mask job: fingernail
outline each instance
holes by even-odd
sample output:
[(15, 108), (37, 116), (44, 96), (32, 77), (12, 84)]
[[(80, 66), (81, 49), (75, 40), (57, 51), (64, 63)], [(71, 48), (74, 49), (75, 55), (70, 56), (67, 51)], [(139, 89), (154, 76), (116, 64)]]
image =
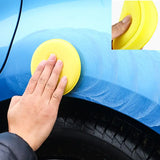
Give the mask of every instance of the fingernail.
[(129, 15), (125, 17), (122, 21), (122, 23), (130, 23), (131, 21), (131, 16)]
[(49, 58), (47, 59), (50, 60), (55, 60), (56, 58), (55, 54), (51, 54)]
[(58, 60), (57, 63), (58, 65), (62, 65), (64, 63), (60, 60)]

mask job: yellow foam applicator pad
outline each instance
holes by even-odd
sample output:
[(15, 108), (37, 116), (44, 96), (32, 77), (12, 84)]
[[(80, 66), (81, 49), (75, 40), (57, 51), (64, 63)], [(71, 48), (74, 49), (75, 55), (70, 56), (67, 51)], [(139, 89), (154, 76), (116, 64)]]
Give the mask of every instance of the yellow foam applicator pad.
[(125, 17), (128, 15), (131, 15), (132, 17), (132, 22), (130, 27), (127, 32), (126, 32), (121, 36), (117, 38), (113, 41), (113, 49), (142, 49), (145, 45), (151, 38), (155, 31), (158, 23), (158, 15), (157, 10), (152, 0), (125, 0), (123, 6), (122, 12), (120, 17), (120, 21)]
[(81, 70), (81, 65), (80, 58), (77, 51), (73, 46), (73, 45), (66, 41), (61, 39), (54, 39), (46, 41), (39, 46), (34, 53), (32, 58), (31, 65), (31, 74), (33, 74), (36, 69), (38, 65), (42, 60), (46, 60), (49, 58), (50, 54), (55, 54), (57, 58), (63, 61), (63, 68), (60, 77), (61, 78), (64, 76), (66, 76), (68, 80), (66, 88), (64, 94), (66, 94), (68, 93), (74, 88), (78, 81), (80, 76)]

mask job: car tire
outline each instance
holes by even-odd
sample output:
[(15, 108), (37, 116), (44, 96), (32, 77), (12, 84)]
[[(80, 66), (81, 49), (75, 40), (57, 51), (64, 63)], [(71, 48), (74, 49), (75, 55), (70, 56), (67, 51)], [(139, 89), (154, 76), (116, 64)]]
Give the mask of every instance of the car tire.
[(64, 98), (61, 103), (59, 112), (57, 120), (53, 130), (51, 134), (46, 141), (37, 152), (37, 154), (40, 160), (51, 160), (55, 159), (72, 160), (160, 160), (160, 138), (158, 134), (136, 121), (124, 115), (106, 107), (98, 105), (94, 103), (83, 101), (77, 99), (69, 98)]

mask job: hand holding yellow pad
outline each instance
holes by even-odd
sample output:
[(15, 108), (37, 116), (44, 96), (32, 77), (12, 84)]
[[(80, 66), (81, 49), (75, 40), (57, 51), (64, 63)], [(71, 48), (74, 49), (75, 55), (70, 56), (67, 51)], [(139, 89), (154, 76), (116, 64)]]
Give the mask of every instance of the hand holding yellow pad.
[(66, 94), (68, 93), (74, 88), (78, 81), (80, 76), (81, 70), (81, 64), (80, 59), (78, 53), (74, 47), (68, 42), (64, 40), (60, 39), (51, 39), (53, 40), (49, 40), (41, 44), (36, 50), (33, 55), (31, 63), (31, 74), (33, 74), (36, 69), (38, 65), (42, 60), (46, 60), (49, 58), (50, 54), (55, 54), (57, 58), (63, 61), (63, 68), (60, 77), (61, 78), (64, 76), (66, 76), (68, 80), (68, 81), (64, 94)]
[(157, 10), (152, 0), (125, 0), (120, 18), (120, 20), (121, 20), (128, 15), (131, 15), (132, 17), (132, 23), (130, 27), (127, 32), (113, 41), (113, 49), (142, 49), (145, 45), (150, 39), (154, 33), (156, 29), (158, 22), (158, 15)]

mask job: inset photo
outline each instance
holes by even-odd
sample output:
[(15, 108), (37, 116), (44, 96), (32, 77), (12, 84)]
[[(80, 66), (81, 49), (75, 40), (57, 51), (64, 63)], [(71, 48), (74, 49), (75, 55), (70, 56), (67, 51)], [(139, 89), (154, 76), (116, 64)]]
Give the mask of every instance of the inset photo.
[(140, 49), (149, 50), (160, 50), (160, 0), (112, 0), (112, 49), (115, 50), (142, 50)]

